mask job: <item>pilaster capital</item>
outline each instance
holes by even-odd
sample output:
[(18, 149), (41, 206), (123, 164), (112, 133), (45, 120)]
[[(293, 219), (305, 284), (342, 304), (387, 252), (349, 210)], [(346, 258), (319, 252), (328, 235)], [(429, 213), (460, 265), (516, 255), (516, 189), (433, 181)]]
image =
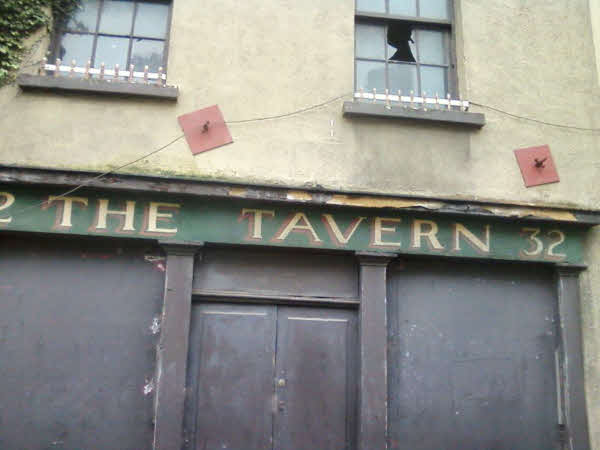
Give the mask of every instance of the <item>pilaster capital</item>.
[(204, 247), (204, 243), (181, 241), (159, 241), (159, 244), (164, 250), (168, 256), (172, 255), (181, 256), (193, 256), (197, 254), (200, 249)]
[(361, 251), (357, 252), (354, 252), (361, 266), (387, 266), (392, 259), (396, 258), (397, 254), (389, 252), (368, 252)]

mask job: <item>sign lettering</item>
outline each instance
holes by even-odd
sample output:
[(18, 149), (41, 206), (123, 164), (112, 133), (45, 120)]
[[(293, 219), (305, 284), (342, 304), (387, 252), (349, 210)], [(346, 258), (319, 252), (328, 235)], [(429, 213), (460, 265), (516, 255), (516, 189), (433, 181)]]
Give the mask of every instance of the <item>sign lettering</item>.
[(354, 251), (393, 251), (404, 254), (442, 255), (454, 257), (549, 261), (579, 264), (582, 258), (583, 232), (576, 228), (537, 225), (525, 226), (508, 222), (461, 219), (461, 221), (424, 213), (389, 213), (383, 217), (364, 209), (337, 209), (307, 206), (300, 209), (285, 205), (275, 206), (246, 201), (181, 197), (157, 194), (137, 195), (132, 198), (122, 194), (97, 194), (94, 190), (84, 194), (83, 188), (76, 197), (45, 192), (40, 188), (14, 187), (0, 193), (0, 229), (10, 230), (83, 235), (127, 236), (147, 239), (158, 236), (179, 241), (268, 245), (300, 247), (339, 248)]

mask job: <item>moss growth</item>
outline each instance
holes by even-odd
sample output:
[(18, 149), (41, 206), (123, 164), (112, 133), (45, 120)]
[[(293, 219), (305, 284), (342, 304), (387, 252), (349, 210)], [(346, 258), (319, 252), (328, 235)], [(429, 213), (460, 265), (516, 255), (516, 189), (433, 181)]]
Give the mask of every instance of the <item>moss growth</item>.
[[(0, 87), (11, 81), (19, 67), (24, 48), (23, 41), (35, 31), (45, 25), (50, 33), (52, 24), (56, 25), (62, 23), (78, 5), (80, 0), (1, 0), (0, 5)], [(51, 10), (51, 17), (45, 12)]]

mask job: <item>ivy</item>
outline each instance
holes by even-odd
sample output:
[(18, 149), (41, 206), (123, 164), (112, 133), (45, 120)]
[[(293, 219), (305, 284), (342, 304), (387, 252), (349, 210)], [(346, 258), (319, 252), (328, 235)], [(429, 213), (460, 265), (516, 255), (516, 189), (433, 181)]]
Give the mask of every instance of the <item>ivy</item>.
[[(35, 31), (45, 25), (50, 33), (50, 24), (58, 24), (65, 20), (78, 4), (80, 0), (0, 0), (0, 87), (11, 81), (19, 67), (24, 50), (23, 41)], [(53, 18), (46, 13), (49, 9)]]

